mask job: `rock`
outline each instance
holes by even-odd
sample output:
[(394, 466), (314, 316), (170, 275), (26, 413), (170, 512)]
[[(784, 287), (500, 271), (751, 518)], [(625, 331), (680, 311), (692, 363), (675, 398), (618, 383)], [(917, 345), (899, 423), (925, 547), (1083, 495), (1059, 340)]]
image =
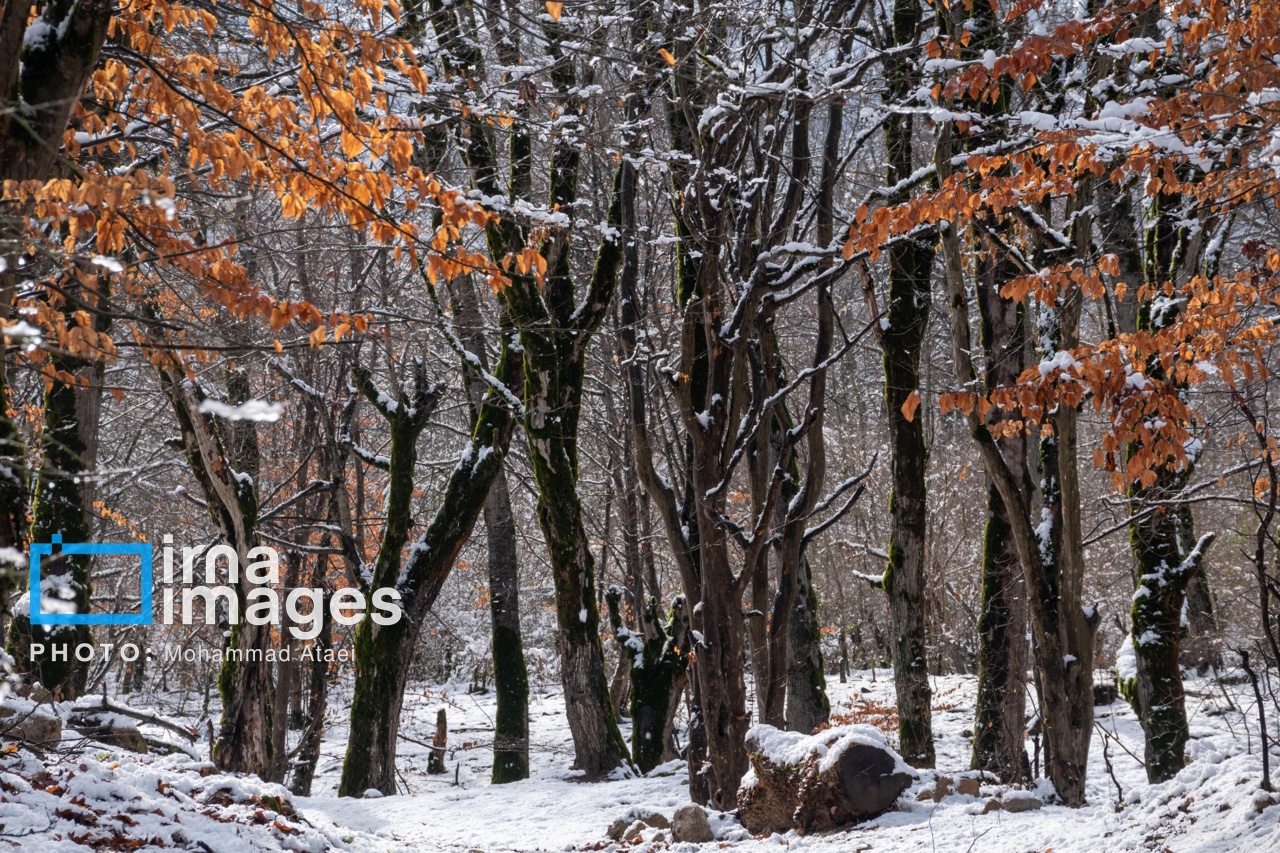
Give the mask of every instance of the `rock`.
[(623, 839), (633, 841), (641, 836), (644, 831), (648, 828), (646, 824), (640, 820), (636, 820), (627, 828), (623, 835)]
[(119, 715), (107, 713), (95, 714), (74, 714), (70, 720), (70, 725), (83, 736), (101, 743), (141, 754), (147, 754), (150, 750), (139, 729), (128, 720)]
[(702, 843), (713, 841), (714, 837), (708, 822), (706, 812), (696, 804), (690, 804), (677, 809), (671, 822), (671, 831), (672, 839), (677, 842)]
[(978, 779), (974, 778), (960, 778), (956, 785), (956, 790), (958, 794), (976, 797), (980, 795), (980, 783)]
[(1000, 799), (992, 798), (985, 803), (982, 810), (983, 815), (999, 810), (1001, 807)]
[(634, 809), (623, 816), (616, 819), (609, 827), (606, 834), (611, 840), (618, 841), (624, 838), (632, 838), (645, 828), (652, 828), (665, 829), (670, 828), (671, 822), (662, 813), (651, 811), (642, 811)]
[(932, 796), (933, 801), (937, 803), (952, 793), (952, 779), (946, 776), (942, 776), (937, 779)]
[(62, 735), (62, 719), (48, 712), (49, 709), (23, 702), (21, 708), (6, 704), (0, 706), (0, 734), (12, 739), (21, 739), (37, 744), (49, 744), (58, 742)]
[[(889, 810), (913, 780), (899, 756), (886, 746), (880, 733), (870, 727), (854, 725), (830, 729), (811, 736), (781, 731), (768, 726), (757, 726), (748, 733), (747, 744), (756, 782), (739, 790), (737, 800), (741, 822), (753, 834), (796, 830), (804, 833), (827, 830), (867, 820)], [(939, 780), (930, 796), (936, 796), (940, 787), (950, 793), (950, 780)]]
[(1007, 792), (1001, 802), (1001, 807), (1005, 812), (1017, 813), (1041, 809), (1043, 804), (1038, 798), (1028, 792), (1018, 791), (1014, 792)]
[(631, 822), (630, 818), (626, 817), (622, 817), (613, 821), (610, 825), (606, 833), (607, 837), (614, 841), (618, 841), (622, 839), (624, 834)]
[(1116, 684), (1109, 682), (1102, 682), (1093, 684), (1094, 702), (1094, 706), (1105, 706), (1110, 705), (1117, 701), (1119, 697), (1119, 691)]
[(667, 839), (665, 833), (660, 831), (655, 834), (651, 840), (651, 843), (656, 844), (665, 843)]

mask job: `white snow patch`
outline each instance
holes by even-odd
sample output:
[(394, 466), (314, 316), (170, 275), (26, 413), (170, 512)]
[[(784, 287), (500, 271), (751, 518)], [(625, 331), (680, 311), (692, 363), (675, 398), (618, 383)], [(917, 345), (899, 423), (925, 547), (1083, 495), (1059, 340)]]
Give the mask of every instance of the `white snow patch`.
[(283, 406), (279, 404), (256, 399), (251, 399), (240, 405), (236, 406), (212, 399), (204, 399), (197, 409), (202, 413), (235, 421), (276, 422), (279, 418), (283, 411)]

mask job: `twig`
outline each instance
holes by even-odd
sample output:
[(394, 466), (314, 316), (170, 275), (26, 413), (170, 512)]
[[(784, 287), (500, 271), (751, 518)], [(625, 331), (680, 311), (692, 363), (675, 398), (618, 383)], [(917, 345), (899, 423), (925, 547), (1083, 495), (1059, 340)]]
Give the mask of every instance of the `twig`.
[(1108, 747), (1110, 739), (1110, 733), (1099, 723), (1095, 721), (1095, 725), (1102, 736), (1102, 742), (1104, 763), (1108, 774), (1116, 788), (1117, 792), (1117, 799), (1115, 809), (1118, 813), (1121, 810), (1124, 799), (1123, 790), (1118, 780), (1115, 775), (1113, 765), (1110, 759)]
[(1250, 680), (1256, 698), (1260, 733), (1263, 777), (1261, 786), (1262, 790), (1269, 792), (1273, 791), (1270, 775), (1270, 763), (1268, 734), (1266, 726), (1264, 704), (1257, 676), (1250, 664), (1248, 651), (1243, 649), (1236, 649), (1241, 658), (1241, 665)]

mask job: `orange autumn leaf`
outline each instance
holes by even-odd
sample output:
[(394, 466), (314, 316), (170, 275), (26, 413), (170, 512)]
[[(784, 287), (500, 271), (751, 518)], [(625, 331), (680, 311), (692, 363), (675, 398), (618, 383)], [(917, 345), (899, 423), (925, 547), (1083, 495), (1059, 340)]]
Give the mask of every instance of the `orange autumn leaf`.
[(920, 404), (920, 396), (918, 390), (913, 390), (901, 407), (901, 411), (904, 418), (909, 422), (913, 422), (917, 410)]

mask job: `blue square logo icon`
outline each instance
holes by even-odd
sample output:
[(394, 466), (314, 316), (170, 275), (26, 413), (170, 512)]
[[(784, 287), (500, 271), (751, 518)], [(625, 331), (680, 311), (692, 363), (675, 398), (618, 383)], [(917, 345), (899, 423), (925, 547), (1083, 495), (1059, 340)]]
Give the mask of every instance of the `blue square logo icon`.
[[(31, 543), (29, 554), (30, 621), (34, 625), (152, 625), (152, 547), (148, 544), (98, 543), (63, 543), (61, 534), (54, 534), (49, 543)], [(53, 555), (54, 545), (59, 545), (63, 555), (136, 555), (140, 562), (140, 613), (47, 613), (42, 610), (41, 558)]]

